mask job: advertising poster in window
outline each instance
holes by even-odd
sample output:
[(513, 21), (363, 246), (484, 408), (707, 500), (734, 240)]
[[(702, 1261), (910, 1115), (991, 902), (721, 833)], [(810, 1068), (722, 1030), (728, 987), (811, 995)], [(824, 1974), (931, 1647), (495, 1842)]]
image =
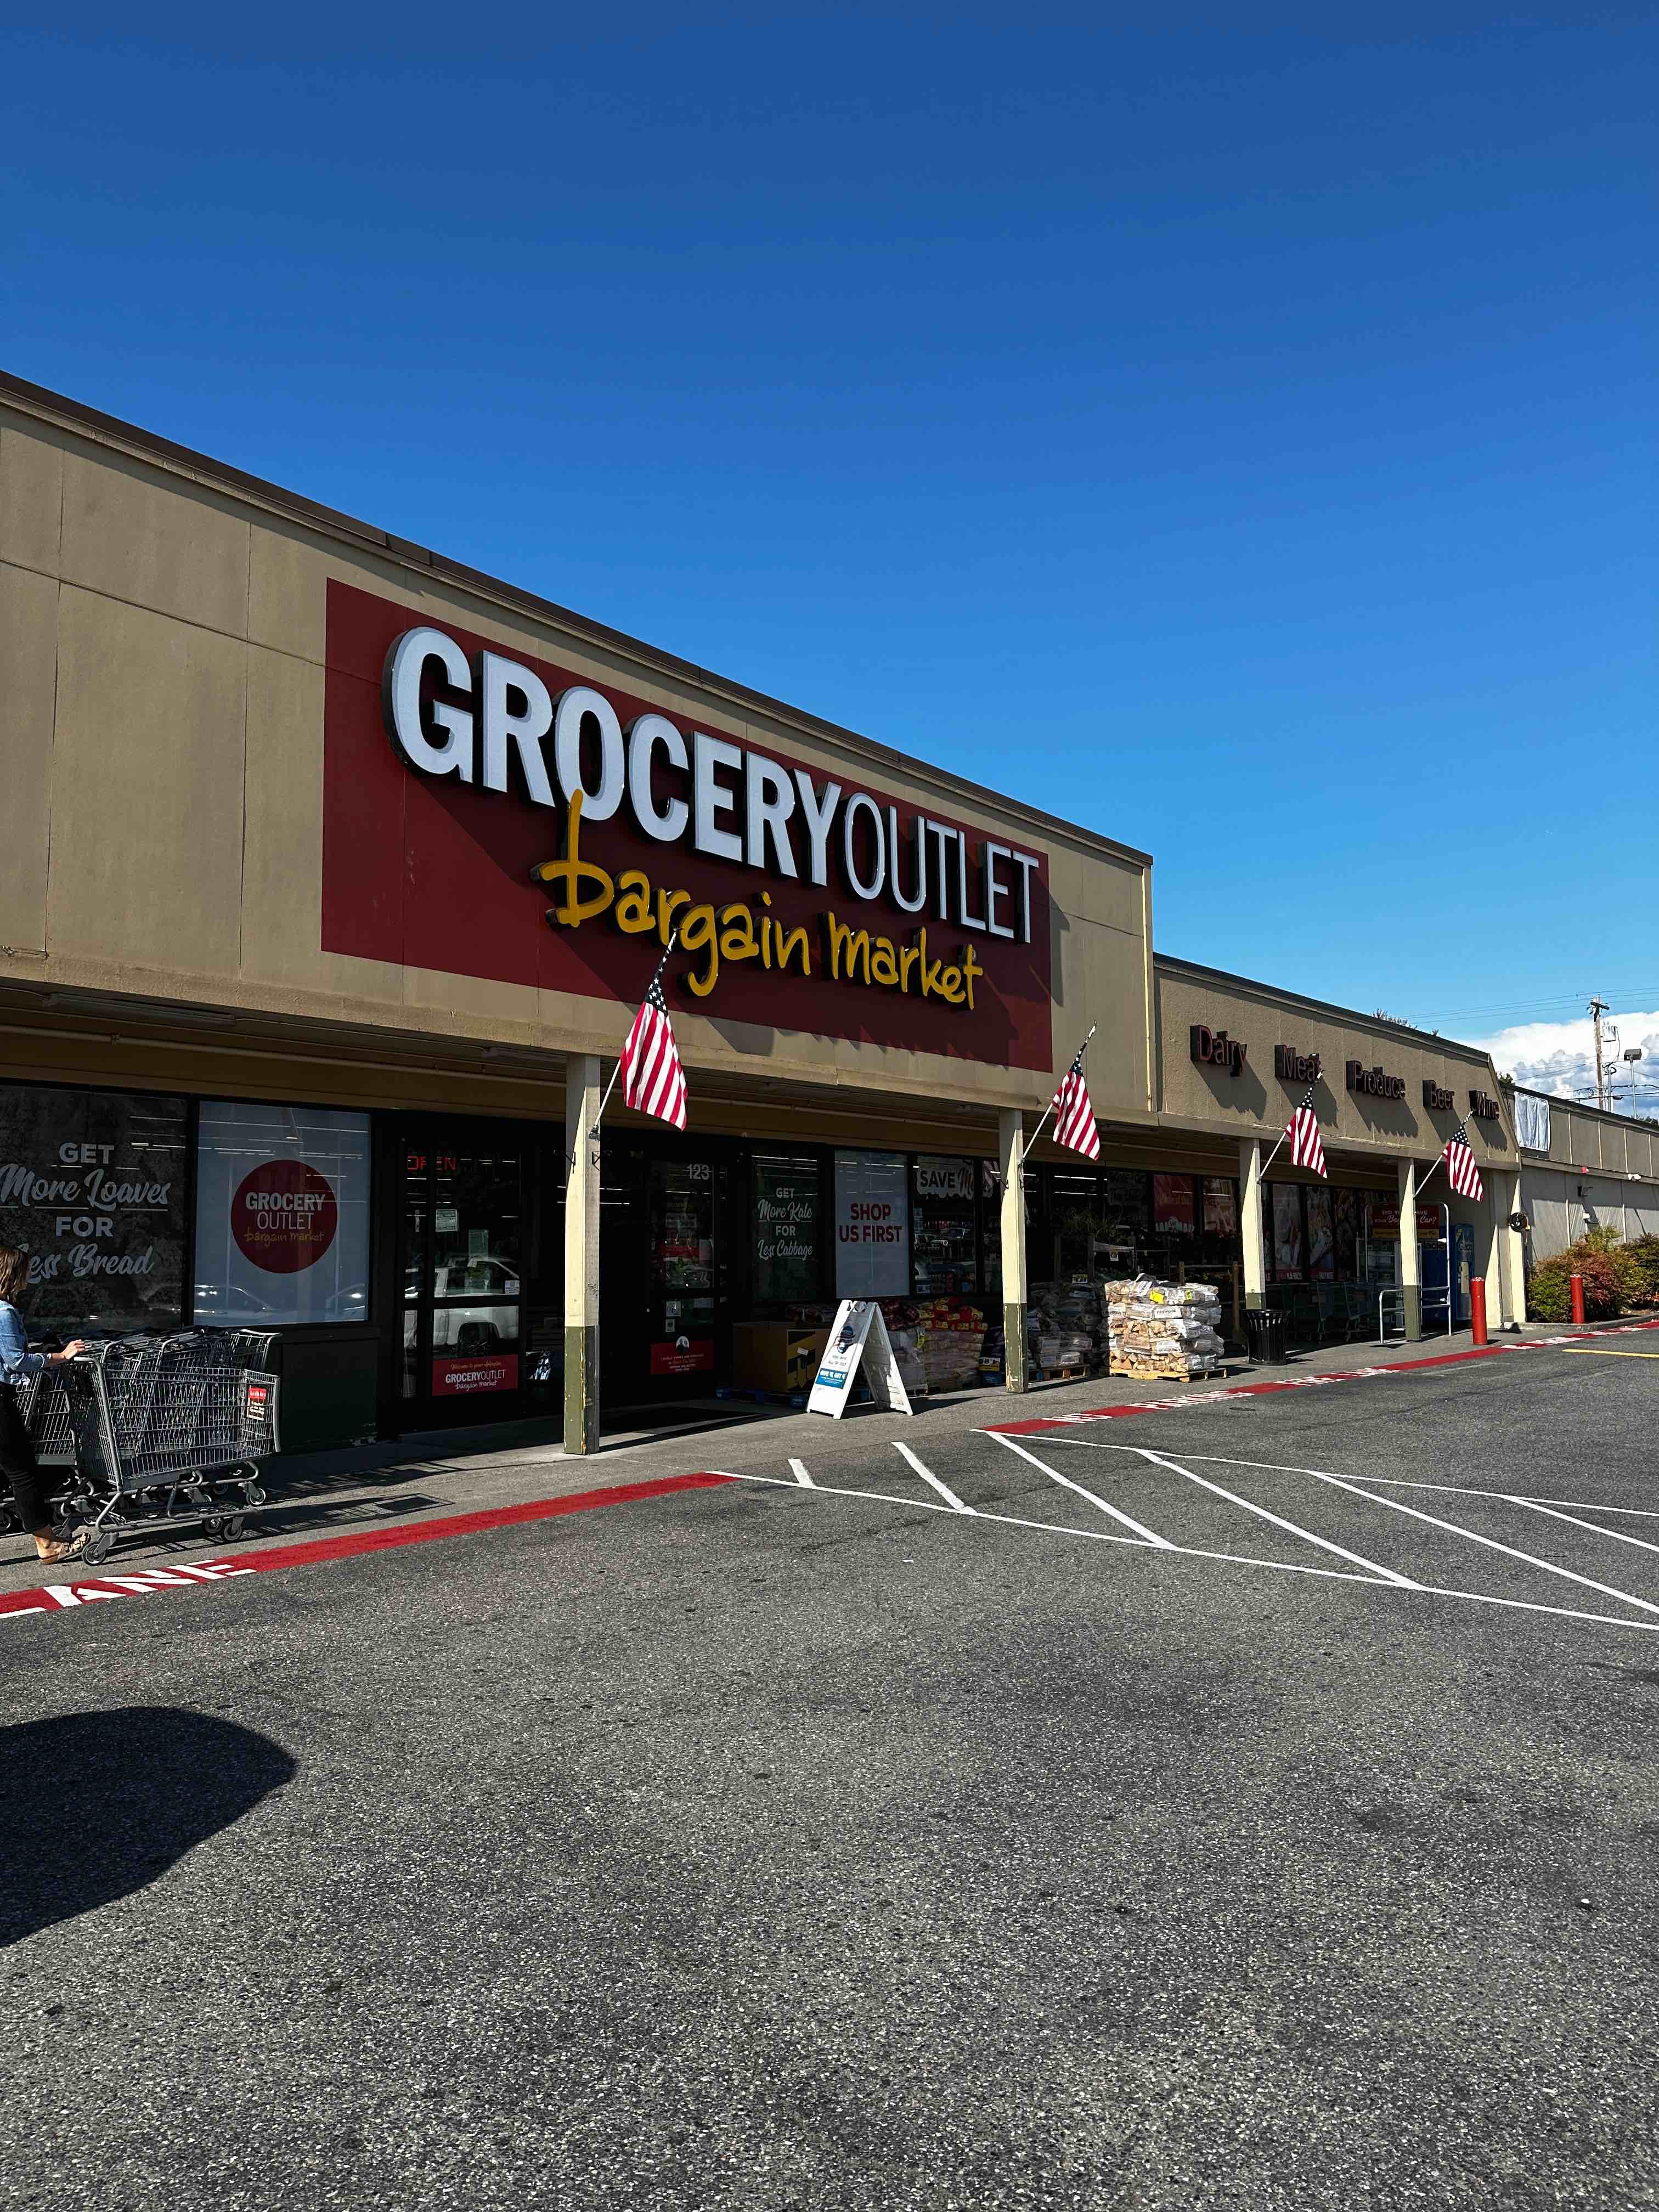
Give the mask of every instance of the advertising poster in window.
[(1300, 1188), (1295, 1185), (1270, 1185), (1273, 1199), (1273, 1243), (1275, 1276), (1280, 1279), (1301, 1279), (1304, 1276), (1303, 1224)]
[(835, 1213), (837, 1297), (908, 1297), (910, 1288), (910, 1246), (906, 1158), (900, 1154), (837, 1152), (835, 1163)]
[(1191, 1176), (1155, 1173), (1152, 1177), (1153, 1232), (1159, 1235), (1191, 1236), (1195, 1231), (1194, 1181)]
[(0, 1241), (29, 1251), (28, 1290), (21, 1305), (31, 1336), (47, 1338), (178, 1328), (182, 1321), (187, 1133), (186, 1103), (179, 1097), (29, 1085), (0, 1085)]
[(971, 1159), (922, 1155), (915, 1162), (912, 1226), (912, 1250), (915, 1294), (919, 1297), (973, 1294), (977, 1291), (977, 1218), (975, 1198), (975, 1164)]
[(1328, 1189), (1310, 1189), (1306, 1192), (1306, 1207), (1310, 1276), (1326, 1279), (1334, 1274), (1334, 1246), (1331, 1194)]
[(823, 1194), (817, 1158), (757, 1153), (753, 1164), (755, 1300), (761, 1306), (813, 1300), (820, 1295), (819, 1243)]
[(204, 1102), (200, 1109), (197, 1167), (198, 1219), (195, 1319), (211, 1325), (260, 1327), (360, 1322), (367, 1319), (369, 1241), (370, 1146), (368, 1114), (235, 1102)]
[(1237, 1194), (1234, 1183), (1229, 1179), (1206, 1178), (1203, 1188), (1203, 1226), (1206, 1238), (1236, 1239), (1238, 1234)]

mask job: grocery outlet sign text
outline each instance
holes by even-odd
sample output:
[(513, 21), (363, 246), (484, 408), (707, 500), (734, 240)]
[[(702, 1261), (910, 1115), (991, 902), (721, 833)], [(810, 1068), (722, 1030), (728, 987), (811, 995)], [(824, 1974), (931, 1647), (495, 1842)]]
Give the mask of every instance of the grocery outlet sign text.
[(1046, 855), (949, 817), (923, 796), (907, 800), (652, 702), (337, 582), (328, 585), (322, 939), (324, 949), (450, 973), (491, 975), (577, 994), (635, 998), (671, 935), (689, 958), (668, 980), (695, 1005), (715, 994), (720, 1016), (1046, 1071), (1052, 1066), (1050, 964), (1053, 929)]

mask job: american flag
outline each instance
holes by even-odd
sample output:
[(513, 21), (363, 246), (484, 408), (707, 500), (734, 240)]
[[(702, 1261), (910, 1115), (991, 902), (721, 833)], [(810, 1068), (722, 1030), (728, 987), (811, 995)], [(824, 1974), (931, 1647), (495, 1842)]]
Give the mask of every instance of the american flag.
[(1474, 1155), (1467, 1142), (1467, 1116), (1446, 1144), (1443, 1155), (1449, 1181), (1453, 1189), (1462, 1196), (1478, 1200), (1484, 1197), (1484, 1185)]
[(631, 1108), (666, 1121), (683, 1132), (686, 1123), (686, 1083), (659, 975), (653, 980), (626, 1039), (621, 1056), (624, 1099)]
[(1320, 1177), (1327, 1176), (1327, 1167), (1317, 1118), (1312, 1109), (1316, 1084), (1310, 1083), (1303, 1100), (1291, 1116), (1285, 1132), (1293, 1164), (1310, 1169)]
[(1077, 1054), (1052, 1103), (1056, 1141), (1093, 1160), (1098, 1158), (1101, 1148), (1098, 1127), (1082, 1069), (1085, 1045)]

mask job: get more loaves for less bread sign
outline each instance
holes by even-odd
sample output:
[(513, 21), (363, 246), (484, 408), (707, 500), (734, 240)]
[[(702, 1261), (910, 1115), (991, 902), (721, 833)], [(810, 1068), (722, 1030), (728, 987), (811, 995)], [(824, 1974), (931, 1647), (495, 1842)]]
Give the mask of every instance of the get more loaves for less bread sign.
[(325, 951), (577, 994), (636, 1000), (671, 933), (679, 932), (667, 984), (683, 1008), (745, 1022), (1046, 1071), (1051, 1066), (1049, 914), (1046, 856), (739, 735), (672, 715), (651, 702), (337, 582), (328, 585), (321, 940)]

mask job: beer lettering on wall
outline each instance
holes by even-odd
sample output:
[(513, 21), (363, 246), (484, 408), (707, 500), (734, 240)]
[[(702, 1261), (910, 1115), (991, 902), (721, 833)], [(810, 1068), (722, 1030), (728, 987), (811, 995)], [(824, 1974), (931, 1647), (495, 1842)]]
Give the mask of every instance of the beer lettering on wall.
[(1422, 1085), (1424, 1106), (1429, 1110), (1435, 1112), (1448, 1112), (1453, 1108), (1454, 1095), (1451, 1090), (1437, 1083), (1431, 1079), (1425, 1078)]
[(480, 975), (575, 994), (635, 999), (672, 935), (688, 957), (671, 969), (668, 987), (719, 1016), (1044, 1071), (1053, 1065), (1047, 855), (763, 742), (698, 726), (607, 681), (599, 684), (332, 581), (327, 595), (322, 943), (325, 950), (452, 974)]

